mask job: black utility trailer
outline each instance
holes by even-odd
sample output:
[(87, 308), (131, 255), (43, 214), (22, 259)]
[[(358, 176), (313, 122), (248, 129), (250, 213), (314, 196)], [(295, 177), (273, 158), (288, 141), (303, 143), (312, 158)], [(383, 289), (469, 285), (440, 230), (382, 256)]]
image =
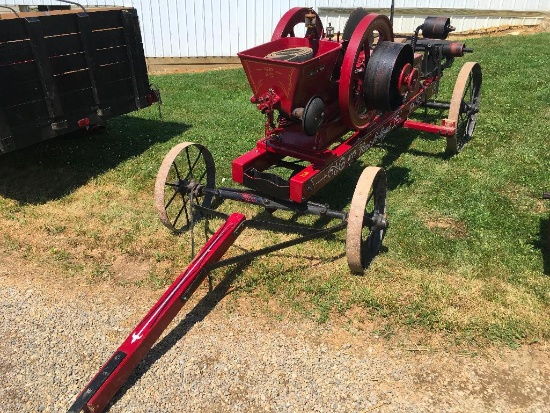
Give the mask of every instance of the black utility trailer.
[(150, 87), (138, 18), (135, 8), (73, 8), (69, 10), (21, 13), (13, 10), (0, 16), (0, 154), (8, 152), (79, 129), (105, 125), (105, 119), (149, 106), (158, 99), (158, 93)]

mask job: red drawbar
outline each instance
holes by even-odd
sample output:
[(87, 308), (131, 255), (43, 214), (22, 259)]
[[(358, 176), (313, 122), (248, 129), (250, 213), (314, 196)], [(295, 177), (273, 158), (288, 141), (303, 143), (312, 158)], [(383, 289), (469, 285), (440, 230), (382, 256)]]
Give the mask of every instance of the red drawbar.
[[(81, 399), (93, 387), (93, 383), (102, 382), (101, 375), (108, 375), (96, 392), (85, 403), (83, 407), (85, 411), (97, 413), (102, 411), (134, 370), (179, 311), (207, 274), (202, 271), (206, 265), (217, 262), (233, 243), (240, 233), (239, 228), (246, 218), (243, 214), (233, 213), (209, 240), (185, 270), (178, 277), (126, 339), (79, 396)], [(109, 374), (109, 366), (114, 364), (114, 370)], [(116, 363), (112, 360), (117, 359)]]

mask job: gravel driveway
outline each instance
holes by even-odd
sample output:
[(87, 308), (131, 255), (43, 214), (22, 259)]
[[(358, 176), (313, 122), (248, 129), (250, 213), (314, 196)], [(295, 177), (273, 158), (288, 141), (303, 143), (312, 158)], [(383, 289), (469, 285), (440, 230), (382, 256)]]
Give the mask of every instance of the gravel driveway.
[[(118, 395), (110, 412), (373, 412), (547, 412), (550, 405), (550, 361), (548, 348), (539, 344), (514, 350), (486, 351), (480, 356), (464, 355), (405, 345), (380, 339), (364, 332), (301, 321), (279, 321), (228, 309), (223, 300), (217, 304), (216, 291), (206, 299), (202, 287), (190, 305), (178, 317)], [(16, 276), (7, 268), (0, 268), (0, 401), (0, 412), (64, 412), (72, 403), (76, 395), (114, 351), (161, 293), (134, 287), (130, 288), (108, 285), (80, 286), (69, 280), (51, 280), (37, 268)]]

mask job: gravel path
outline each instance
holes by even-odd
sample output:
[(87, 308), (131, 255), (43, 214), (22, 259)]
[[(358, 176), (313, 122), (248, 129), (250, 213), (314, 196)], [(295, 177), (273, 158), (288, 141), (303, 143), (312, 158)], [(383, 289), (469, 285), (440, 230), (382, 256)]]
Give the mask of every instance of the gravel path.
[[(467, 356), (434, 351), (413, 351), (363, 334), (312, 323), (268, 320), (228, 311), (222, 304), (215, 305), (216, 296), (206, 299), (202, 288), (194, 300), (175, 321), (116, 398), (111, 412), (345, 412), (547, 412), (550, 405), (550, 365), (548, 349), (539, 345), (475, 356)], [(72, 403), (76, 395), (114, 351), (160, 294), (142, 289), (107, 286), (86, 287), (42, 279), (30, 281), (31, 277), (15, 277), (0, 267), (0, 412), (64, 412)]]

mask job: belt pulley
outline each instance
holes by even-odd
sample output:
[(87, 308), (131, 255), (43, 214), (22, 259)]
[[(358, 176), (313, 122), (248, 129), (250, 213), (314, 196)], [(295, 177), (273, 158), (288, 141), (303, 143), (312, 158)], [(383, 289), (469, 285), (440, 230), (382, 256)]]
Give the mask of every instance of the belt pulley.
[(368, 62), (365, 73), (364, 90), (364, 95), (369, 109), (374, 109), (384, 111), (391, 111), (397, 109), (403, 102), (403, 97), (408, 88), (402, 88), (402, 72), (406, 71), (413, 64), (414, 54), (412, 48), (409, 44), (383, 41), (377, 45)]

